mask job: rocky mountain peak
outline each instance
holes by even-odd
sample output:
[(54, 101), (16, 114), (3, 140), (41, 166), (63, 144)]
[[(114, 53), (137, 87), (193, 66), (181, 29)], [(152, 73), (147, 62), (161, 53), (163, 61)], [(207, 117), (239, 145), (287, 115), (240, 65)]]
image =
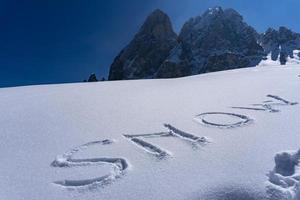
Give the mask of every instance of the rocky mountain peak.
[(223, 10), (222, 7), (218, 6), (217, 6), (210, 8), (205, 11), (202, 16), (205, 17), (209, 18), (213, 17), (217, 17), (223, 14)]
[(191, 19), (185, 23), (179, 35), (179, 44), (171, 51), (170, 55), (160, 68), (157, 74), (158, 77), (174, 77), (209, 72), (248, 66), (257, 64), (261, 59), (263, 54), (263, 50), (257, 42), (257, 32), (243, 21), (243, 17), (239, 13), (233, 9), (226, 9), (224, 10), (220, 7), (215, 7), (207, 10), (204, 14)]
[(276, 30), (272, 28), (268, 28), (266, 32), (261, 36), (262, 40), (261, 42), (264, 44), (271, 43), (276, 43), (276, 45), (280, 45), (297, 39), (299, 36), (299, 34), (295, 33), (289, 29), (283, 26), (282, 26), (277, 30)]
[(143, 35), (145, 34), (150, 35), (157, 39), (168, 39), (176, 37), (176, 34), (174, 33), (170, 19), (167, 14), (166, 14), (162, 11), (158, 9), (157, 9), (154, 11), (149, 15), (139, 31), (139, 35)]
[[(221, 7), (216, 7), (207, 10), (201, 17), (197, 17), (190, 20), (184, 25), (181, 32), (179, 36), (181, 40), (189, 43), (193, 46), (195, 46), (198, 48), (203, 48), (207, 50), (226, 49), (232, 51), (238, 48), (248, 46), (250, 42), (256, 44), (256, 31), (245, 23), (242, 16), (238, 12), (233, 9), (227, 9), (223, 10)], [(261, 50), (257, 44), (256, 46), (257, 50)]]
[(144, 78), (153, 78), (155, 73), (158, 69), (161, 64), (166, 58), (168, 55), (170, 50), (176, 46), (177, 42), (177, 35), (173, 30), (171, 22), (168, 16), (162, 11), (157, 9), (148, 16), (138, 32), (133, 39), (120, 53), (115, 59), (111, 66), (109, 76), (109, 80), (135, 79)]
[[(294, 59), (295, 56), (299, 58), (298, 52), (300, 48), (300, 34), (296, 33), (295, 33), (289, 29), (283, 26), (282, 26), (277, 30), (276, 30), (272, 28), (267, 29), (267, 31), (261, 35), (260, 43), (263, 48), (264, 48), (265, 54), (269, 55), (270, 59), (274, 61), (280, 60), (279, 61), (283, 66), (290, 59)], [(294, 62), (300, 62), (295, 60), (294, 60)]]
[(279, 26), (278, 35), (278, 39), (279, 43), (285, 43), (289, 41), (295, 40), (299, 35), (297, 35), (297, 34), (293, 32), (289, 29), (283, 26), (281, 26), (280, 28)]

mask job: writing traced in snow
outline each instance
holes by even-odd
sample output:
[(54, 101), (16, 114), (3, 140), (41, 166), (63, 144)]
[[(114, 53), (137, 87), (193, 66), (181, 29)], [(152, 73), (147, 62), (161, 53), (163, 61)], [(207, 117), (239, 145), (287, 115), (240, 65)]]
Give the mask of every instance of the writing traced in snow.
[[(122, 176), (128, 167), (128, 161), (123, 158), (118, 158), (104, 157), (81, 159), (74, 159), (73, 155), (93, 145), (109, 145), (113, 143), (113, 140), (106, 140), (94, 141), (81, 145), (70, 150), (61, 155), (58, 155), (54, 161), (51, 164), (52, 167), (58, 167), (62, 168), (79, 166), (80, 167), (84, 167), (93, 165), (106, 164), (111, 165), (113, 170), (109, 174), (99, 177), (89, 179), (75, 180), (63, 180), (55, 181), (54, 184), (69, 188), (74, 188), (90, 186), (103, 186), (111, 183)], [(174, 137), (191, 142), (193, 145), (200, 144), (204, 144), (208, 142), (207, 138), (203, 137), (199, 137), (189, 133), (180, 130), (169, 124), (163, 124), (168, 131), (164, 132), (147, 134), (133, 135), (124, 135), (124, 137), (128, 138), (134, 143), (141, 147), (148, 152), (155, 155), (160, 158), (163, 158), (170, 155), (168, 152), (139, 138), (167, 137)]]
[(146, 134), (132, 135), (125, 135), (123, 136), (131, 140), (132, 142), (141, 147), (148, 152), (158, 157), (159, 158), (166, 158), (164, 157), (171, 155), (165, 150), (164, 150), (159, 147), (153, 145), (139, 138), (145, 138), (164, 137), (168, 137), (173, 136), (168, 132), (163, 132), (159, 133)]
[[(202, 113), (196, 116), (195, 116), (194, 120), (199, 123), (210, 126), (220, 128), (234, 128), (243, 126), (248, 124), (254, 121), (254, 120), (249, 117), (245, 115), (233, 113), (219, 112), (205, 112), (207, 113)], [(238, 106), (232, 107), (230, 108), (237, 109), (247, 110), (260, 111), (264, 111), (273, 113), (280, 112), (280, 110), (274, 107), (279, 106), (291, 106), (296, 105), (299, 103), (297, 102), (292, 102), (285, 99), (281, 97), (274, 95), (267, 95), (268, 99), (269, 98), (273, 100), (266, 100), (259, 104), (252, 104), (252, 107), (246, 107)], [(208, 120), (207, 118), (216, 116), (223, 116), (232, 118), (235, 122), (227, 123), (222, 123), (212, 122), (212, 120)]]
[[(233, 128), (240, 127), (247, 124), (251, 123), (253, 120), (248, 117), (244, 115), (232, 113), (218, 112), (208, 112), (206, 113), (202, 113), (198, 115), (194, 118), (195, 120), (196, 121), (205, 125), (221, 128)], [(238, 121), (231, 123), (221, 123), (211, 122), (206, 119), (207, 116), (218, 116), (216, 115), (223, 116), (228, 116), (232, 118), (236, 118)]]
[(180, 130), (169, 124), (164, 124), (165, 128), (167, 128), (169, 132), (163, 132), (147, 134), (129, 135), (125, 135), (123, 136), (129, 139), (134, 143), (145, 150), (147, 152), (154, 155), (159, 158), (164, 158), (170, 155), (169, 151), (164, 150), (161, 148), (143, 140), (140, 138), (145, 138), (166, 137), (176, 137), (183, 140), (190, 142), (194, 147), (198, 144), (204, 144), (208, 142), (208, 139), (205, 137), (199, 137), (189, 133), (183, 132), (185, 131)]
[[(124, 175), (125, 172), (128, 167), (128, 161), (123, 158), (118, 158), (104, 157), (81, 159), (74, 159), (73, 155), (78, 152), (83, 150), (93, 145), (110, 145), (114, 141), (106, 139), (108, 140), (94, 141), (81, 145), (70, 150), (61, 155), (58, 155), (55, 160), (51, 164), (52, 167), (58, 167), (62, 168), (80, 166), (79, 167), (103, 164), (111, 165), (112, 169), (110, 173), (103, 176), (89, 179), (75, 180), (63, 180), (55, 181), (54, 184), (66, 187), (72, 187), (97, 186), (102, 186), (110, 183)], [(159, 158), (164, 158), (170, 155), (168, 151), (145, 141), (146, 138), (169, 137), (175, 137), (188, 142), (194, 146), (201, 145), (208, 143), (208, 139), (205, 137), (200, 137), (180, 130), (169, 124), (163, 124), (167, 131), (147, 134), (124, 134), (123, 136), (150, 154), (154, 155)], [(241, 114), (221, 112), (208, 112), (197, 115), (194, 120), (205, 125), (221, 128), (234, 128), (246, 125), (253, 121), (250, 117)], [(267, 95), (267, 97), (273, 99), (265, 101), (260, 104), (252, 104), (253, 107), (233, 107), (231, 108), (238, 109), (260, 111), (265, 111), (274, 113), (280, 111), (274, 106), (283, 106), (287, 105), (291, 106), (299, 104), (296, 102), (292, 102), (275, 95)], [(223, 123), (211, 122), (206, 118), (213, 116), (222, 116), (229, 117), (235, 120), (233, 123)], [(272, 101), (276, 99), (276, 102)]]
[(263, 103), (259, 104), (253, 104), (251, 105), (255, 107), (233, 107), (231, 108), (238, 109), (254, 110), (257, 111), (265, 111), (273, 113), (281, 111), (273, 107), (276, 106), (281, 106), (290, 105), (288, 106), (296, 105), (299, 103), (297, 102), (291, 102), (280, 97), (275, 95), (268, 95), (266, 96), (272, 99), (277, 101), (278, 102), (274, 102), (271, 100), (264, 101)]
[(81, 166), (79, 167), (101, 164), (108, 164), (112, 166), (112, 172), (108, 174), (103, 176), (90, 179), (74, 180), (63, 180), (55, 181), (54, 184), (66, 187), (73, 187), (92, 186), (96, 186), (100, 185), (102, 186), (110, 183), (114, 180), (121, 177), (124, 173), (128, 166), (126, 159), (122, 158), (98, 157), (99, 158), (76, 159), (73, 158), (73, 155), (93, 145), (109, 145), (114, 142), (111, 140), (104, 140), (100, 141), (94, 141), (81, 145), (70, 150), (61, 155), (58, 155), (55, 160), (51, 164), (51, 166), (56, 167), (62, 167), (60, 168), (70, 167)]

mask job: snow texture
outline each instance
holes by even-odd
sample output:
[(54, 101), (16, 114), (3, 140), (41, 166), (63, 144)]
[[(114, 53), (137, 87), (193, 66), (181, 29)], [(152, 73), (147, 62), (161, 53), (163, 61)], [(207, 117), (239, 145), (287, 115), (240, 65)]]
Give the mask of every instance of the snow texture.
[(175, 79), (123, 81), (34, 86), (0, 89), (0, 115), (0, 200), (92, 200), (96, 199), (115, 200), (125, 199), (136, 200), (191, 200), (300, 200), (299, 134), (300, 106), (300, 65), (290, 66), (256, 67), (226, 71)]

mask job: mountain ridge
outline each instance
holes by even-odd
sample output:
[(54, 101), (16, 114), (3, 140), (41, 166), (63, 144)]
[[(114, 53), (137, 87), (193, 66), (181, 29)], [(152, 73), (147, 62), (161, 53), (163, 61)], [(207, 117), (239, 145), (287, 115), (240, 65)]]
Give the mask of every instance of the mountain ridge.
[(249, 67), (260, 65), (265, 65), (270, 62), (283, 65), (291, 63), (298, 63), (300, 55), (298, 51), (294, 51), (300, 49), (300, 34), (296, 33), (285, 27), (281, 27), (277, 30), (270, 28), (264, 33), (260, 34), (251, 26), (246, 23), (240, 13), (231, 8), (224, 9), (221, 7), (217, 6), (207, 10), (201, 15), (189, 19), (182, 27), (178, 35), (174, 32), (171, 21), (167, 14), (158, 9), (154, 10), (147, 18), (142, 26), (131, 42), (124, 48), (114, 60), (110, 68), (109, 76), (109, 80), (143, 79), (156, 78), (172, 78), (230, 69)]

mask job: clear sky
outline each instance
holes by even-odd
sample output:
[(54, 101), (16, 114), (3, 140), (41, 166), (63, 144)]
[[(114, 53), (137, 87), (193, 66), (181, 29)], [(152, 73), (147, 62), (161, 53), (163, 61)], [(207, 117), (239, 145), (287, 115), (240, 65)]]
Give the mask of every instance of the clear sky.
[(167, 0), (41, 0), (0, 0), (0, 87), (36, 84), (72, 82), (79, 82), (86, 78), (92, 73), (96, 73), (98, 77), (107, 76), (110, 64), (119, 52), (133, 37), (149, 13), (154, 9), (159, 8), (167, 13), (171, 18), (175, 31), (178, 32), (185, 21), (191, 17), (202, 14), (207, 8), (219, 5), (225, 8), (234, 8), (243, 15), (246, 22), (260, 32), (264, 31), (269, 27), (277, 28), (282, 25), (286, 26), (297, 32), (300, 32), (300, 0), (294, 0)]

